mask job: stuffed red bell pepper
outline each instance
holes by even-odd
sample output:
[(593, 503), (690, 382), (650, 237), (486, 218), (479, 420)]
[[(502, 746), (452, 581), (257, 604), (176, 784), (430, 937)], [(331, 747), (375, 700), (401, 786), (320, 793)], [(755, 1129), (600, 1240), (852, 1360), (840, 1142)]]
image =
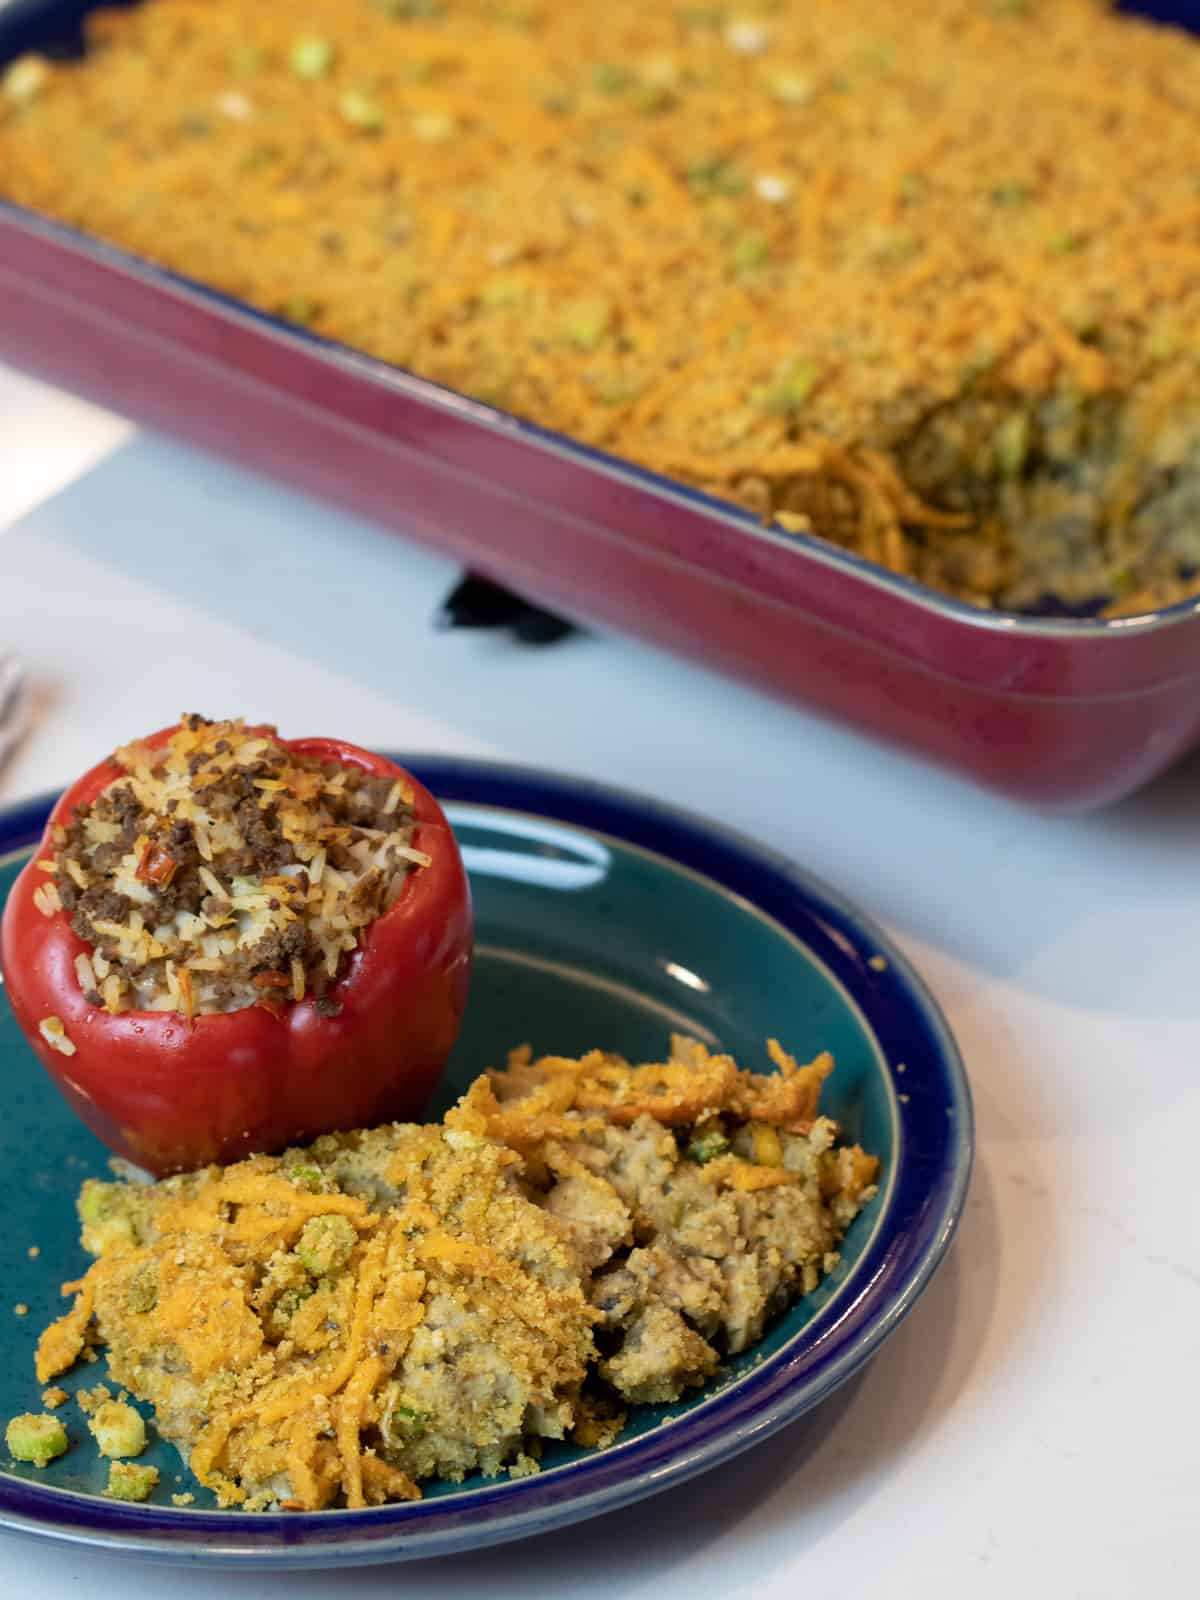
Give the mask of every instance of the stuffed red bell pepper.
[(418, 1116), (457, 1037), (468, 986), (472, 935), (469, 888), (454, 837), (437, 802), (414, 778), (383, 757), (331, 738), (281, 740), (273, 729), (192, 717), (125, 748), (81, 777), (53, 809), (40, 849), (15, 883), (5, 909), (0, 950), (9, 1002), (39, 1058), (82, 1119), (117, 1153), (159, 1175), (305, 1141), (322, 1132)]

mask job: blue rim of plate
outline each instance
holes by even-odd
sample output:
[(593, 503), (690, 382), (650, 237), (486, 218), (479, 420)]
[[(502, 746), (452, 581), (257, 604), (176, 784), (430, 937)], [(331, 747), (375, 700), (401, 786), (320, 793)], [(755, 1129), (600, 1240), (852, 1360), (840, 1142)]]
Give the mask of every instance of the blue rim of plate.
[[(0, 1528), (161, 1560), (276, 1569), (371, 1563), (444, 1555), (537, 1534), (632, 1503), (722, 1463), (824, 1400), (868, 1360), (910, 1311), (947, 1253), (965, 1204), (974, 1155), (973, 1107), (961, 1057), (940, 1009), (912, 967), (881, 930), (832, 890), (782, 856), (701, 817), (608, 786), (542, 771), (462, 758), (395, 755), (443, 801), (522, 811), (615, 838), (688, 868), (756, 908), (808, 947), (855, 997), (888, 1062), (909, 1063), (908, 1094), (897, 1096), (897, 1156), (885, 1207), (844, 1291), (796, 1337), (746, 1376), (666, 1426), (544, 1474), (411, 1504), (358, 1511), (247, 1514), (129, 1506), (0, 1476)], [(55, 797), (40, 797), (0, 811), (0, 856), (36, 843)]]

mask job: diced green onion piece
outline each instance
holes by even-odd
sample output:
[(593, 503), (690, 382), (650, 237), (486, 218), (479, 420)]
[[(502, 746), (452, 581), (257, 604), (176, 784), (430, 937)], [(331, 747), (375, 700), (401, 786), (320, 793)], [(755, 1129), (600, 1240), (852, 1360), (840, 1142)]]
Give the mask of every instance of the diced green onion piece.
[(676, 97), (671, 87), (661, 84), (642, 84), (637, 90), (635, 101), (638, 110), (648, 115), (667, 109), (675, 104)]
[(424, 1414), (408, 1406), (398, 1406), (390, 1415), (393, 1432), (404, 1434), (411, 1439), (419, 1439), (425, 1432), (425, 1418)]
[(819, 372), (815, 364), (807, 360), (800, 360), (794, 364), (777, 391), (778, 396), (790, 407), (801, 406), (809, 397), (818, 380)]
[(1030, 417), (1027, 412), (1016, 412), (1006, 417), (997, 429), (994, 442), (996, 463), (1002, 476), (1006, 478), (1015, 478), (1021, 473), (1028, 455), (1031, 441)]
[(879, 260), (890, 265), (900, 265), (912, 259), (918, 252), (920, 248), (918, 240), (910, 234), (899, 232), (893, 232), (882, 239), (876, 252)]
[(357, 1231), (346, 1217), (336, 1214), (314, 1216), (305, 1224), (296, 1247), (296, 1254), (309, 1272), (316, 1277), (332, 1275), (346, 1265), (357, 1241)]
[(733, 252), (733, 264), (738, 271), (748, 271), (763, 265), (769, 257), (769, 247), (767, 242), (761, 235), (750, 234), (742, 237), (736, 242)]
[(159, 1470), (153, 1466), (114, 1460), (110, 1467), (107, 1492), (110, 1497), (128, 1502), (142, 1502), (149, 1498), (159, 1480)]
[(572, 344), (583, 350), (594, 350), (601, 344), (610, 328), (612, 312), (610, 302), (602, 299), (580, 300), (568, 308), (563, 323), (564, 332)]
[(8, 1450), (14, 1460), (31, 1463), (39, 1468), (44, 1468), (50, 1461), (63, 1454), (68, 1449), (68, 1439), (62, 1423), (55, 1417), (48, 1414), (27, 1414), (14, 1417), (7, 1425), (5, 1439)]
[(300, 1307), (314, 1292), (314, 1288), (309, 1286), (304, 1288), (289, 1288), (284, 1290), (277, 1299), (273, 1308), (275, 1316), (284, 1321), (290, 1321)]
[(633, 75), (628, 69), (614, 63), (599, 63), (594, 67), (592, 77), (595, 88), (605, 94), (618, 93), (629, 87), (633, 80)]
[(730, 1148), (729, 1140), (718, 1130), (714, 1129), (693, 1137), (687, 1147), (687, 1158), (700, 1165), (704, 1165), (729, 1152)]
[(685, 175), (688, 183), (697, 193), (706, 194), (734, 195), (744, 192), (746, 185), (745, 177), (731, 164), (722, 158), (712, 158), (688, 169)]
[(811, 101), (815, 93), (815, 89), (811, 80), (795, 72), (780, 72), (772, 75), (768, 81), (769, 91), (773, 98), (783, 104), (802, 105)]
[(491, 279), (482, 286), (480, 293), (481, 304), (493, 308), (518, 304), (526, 298), (527, 286), (519, 280), (509, 277), (496, 277)]
[(800, 359), (795, 362), (774, 385), (755, 391), (754, 400), (768, 411), (784, 414), (797, 410), (804, 405), (821, 376), (819, 368), (810, 360)]
[(1126, 594), (1135, 586), (1136, 577), (1131, 568), (1125, 566), (1112, 569), (1108, 576), (1110, 588), (1114, 595)]
[(384, 118), (381, 109), (370, 97), (357, 91), (348, 91), (340, 97), (338, 104), (339, 113), (345, 122), (354, 127), (367, 131), (378, 131), (384, 126)]
[(303, 79), (314, 80), (325, 76), (333, 65), (335, 51), (333, 44), (325, 38), (310, 35), (298, 39), (290, 52), (289, 62), (292, 74)]

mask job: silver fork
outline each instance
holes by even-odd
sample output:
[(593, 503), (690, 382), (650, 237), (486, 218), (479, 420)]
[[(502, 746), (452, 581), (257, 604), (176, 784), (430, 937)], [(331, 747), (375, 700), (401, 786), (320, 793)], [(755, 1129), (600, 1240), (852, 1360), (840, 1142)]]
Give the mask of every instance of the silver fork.
[(29, 707), (28, 689), (24, 671), (13, 655), (0, 655), (0, 769), (15, 751), (26, 727)]

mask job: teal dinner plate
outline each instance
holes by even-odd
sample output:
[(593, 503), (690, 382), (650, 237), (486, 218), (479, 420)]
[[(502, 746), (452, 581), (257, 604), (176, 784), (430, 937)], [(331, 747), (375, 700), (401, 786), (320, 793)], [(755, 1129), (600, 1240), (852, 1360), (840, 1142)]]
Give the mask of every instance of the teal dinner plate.
[[(476, 912), (476, 963), (464, 1030), (430, 1111), (442, 1112), (478, 1073), (516, 1044), (573, 1056), (598, 1045), (637, 1059), (662, 1059), (672, 1032), (686, 1032), (760, 1070), (771, 1070), (764, 1043), (772, 1035), (801, 1060), (829, 1048), (837, 1061), (821, 1105), (883, 1163), (879, 1195), (850, 1227), (837, 1271), (775, 1322), (757, 1348), (729, 1362), (719, 1378), (678, 1405), (636, 1407), (617, 1445), (597, 1453), (551, 1444), (535, 1477), (426, 1484), (421, 1502), (352, 1511), (252, 1514), (219, 1508), (155, 1431), (143, 1460), (160, 1468), (160, 1485), (145, 1505), (118, 1504), (104, 1494), (107, 1473), (73, 1401), (59, 1410), (74, 1447), (43, 1471), (0, 1457), (0, 1527), (162, 1559), (261, 1567), (338, 1565), (436, 1555), (520, 1537), (624, 1505), (723, 1461), (819, 1402), (861, 1365), (904, 1317), (944, 1256), (963, 1207), (973, 1152), (970, 1096), (957, 1050), (937, 1007), (906, 961), (873, 924), (796, 866), (713, 824), (611, 789), (532, 771), (458, 759), (397, 757), (443, 800), (468, 866)], [(106, 1174), (107, 1152), (66, 1107), (30, 1052), (0, 996), (0, 1200), (5, 1216), (0, 1235), (0, 1418), (42, 1409), (32, 1361), (38, 1331), (64, 1308), (59, 1285), (85, 1271), (73, 1205), (82, 1179)], [(0, 902), (42, 831), (50, 798), (0, 811)], [(57, 1380), (68, 1390), (105, 1381), (102, 1360)]]

